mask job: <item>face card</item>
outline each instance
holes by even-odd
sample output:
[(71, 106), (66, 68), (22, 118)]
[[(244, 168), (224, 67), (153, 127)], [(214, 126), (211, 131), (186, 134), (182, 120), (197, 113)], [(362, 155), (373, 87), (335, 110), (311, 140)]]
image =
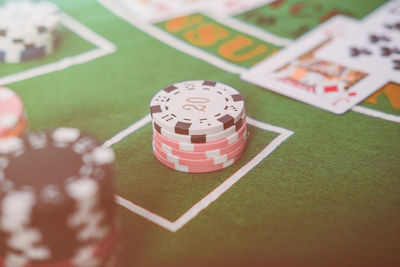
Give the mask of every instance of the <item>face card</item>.
[(262, 62), (243, 74), (241, 78), (247, 81), (287, 96), (337, 114), (342, 114), (380, 88), (386, 81), (367, 72), (361, 71), (357, 68), (351, 68), (346, 65), (338, 64), (333, 61), (322, 60), (316, 56), (316, 53), (331, 42), (332, 38), (336, 38), (343, 35), (349, 27), (353, 27), (358, 24), (355, 20), (341, 16), (337, 16), (323, 24), (297, 41), (296, 43), (279, 52)]
[(350, 67), (357, 68), (386, 78), (386, 80), (400, 81), (400, 1), (393, 1), (383, 6), (364, 19), (361, 24), (351, 27), (341, 36), (337, 38), (316, 53), (317, 57), (328, 60), (332, 60)]

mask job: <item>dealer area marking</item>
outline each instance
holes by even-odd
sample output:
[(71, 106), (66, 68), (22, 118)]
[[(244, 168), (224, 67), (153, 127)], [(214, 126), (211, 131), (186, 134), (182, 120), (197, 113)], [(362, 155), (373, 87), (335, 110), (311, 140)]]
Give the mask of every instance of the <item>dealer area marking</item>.
[[(140, 206), (129, 200), (118, 195), (116, 195), (116, 203), (136, 214), (172, 232), (176, 232), (197, 216), (202, 211), (210, 205), (255, 167), (263, 160), (269, 156), (276, 148), (291, 136), (295, 132), (284, 128), (272, 125), (247, 117), (247, 123), (262, 130), (272, 132), (279, 134), (273, 141), (269, 143), (266, 147), (247, 163), (213, 190), (180, 216), (176, 221), (171, 221), (155, 213)], [(147, 115), (130, 126), (118, 133), (103, 144), (103, 145), (108, 147), (116, 144), (142, 127), (151, 122), (151, 116)]]
[[(245, 68), (236, 66), (213, 55), (205, 52), (178, 39), (165, 32), (159, 28), (139, 19), (136, 19), (128, 14), (127, 11), (119, 7), (115, 2), (108, 0), (98, 0), (103, 6), (119, 17), (123, 19), (135, 27), (148, 34), (158, 40), (170, 46), (187, 54), (207, 62), (226, 71), (236, 74), (241, 74), (248, 70)], [(284, 46), (293, 44), (292, 40), (280, 37), (256, 27), (256, 26), (248, 24), (237, 19), (227, 17), (219, 18), (215, 15), (212, 15), (212, 18), (222, 23), (254, 36), (262, 40)], [(355, 106), (352, 110), (365, 115), (390, 121), (400, 123), (399, 118), (393, 115), (370, 109), (359, 106)]]
[(81, 37), (88, 42), (93, 44), (98, 47), (91, 50), (77, 55), (63, 58), (56, 62), (47, 64), (17, 73), (5, 76), (0, 78), (0, 85), (4, 85), (19, 81), (20, 81), (35, 77), (53, 72), (63, 70), (74, 65), (85, 63), (101, 57), (112, 53), (116, 51), (116, 46), (112, 43), (96, 33), (70, 16), (62, 12), (60, 22), (70, 30)]
[[(135, 27), (164, 43), (180, 51), (209, 63), (226, 71), (236, 74), (241, 74), (247, 70), (246, 68), (238, 66), (222, 59), (210, 53), (204, 51), (197, 47), (191, 45), (177, 38), (154, 25), (129, 14), (129, 12), (119, 6), (115, 1), (107, 0), (98, 0), (101, 4), (117, 16), (123, 19)], [(205, 10), (201, 13), (217, 21), (234, 29), (269, 43), (281, 46), (286, 46), (294, 42), (289, 39), (283, 38), (236, 19), (225, 16), (221, 16)]]
[(382, 112), (380, 111), (368, 108), (359, 105), (354, 107), (353, 106), (352, 110), (361, 114), (366, 115), (377, 118), (389, 121), (400, 123), (400, 116)]
[(240, 20), (233, 17), (223, 16), (219, 14), (215, 14), (211, 12), (204, 12), (204, 14), (219, 22), (224, 25), (227, 25), (246, 34), (253, 36), (268, 43), (280, 46), (285, 47), (293, 43), (293, 40), (281, 37), (257, 27), (251, 24), (246, 23)]
[(114, 2), (109, 0), (98, 0), (102, 5), (108, 9), (117, 16), (123, 19), (129, 23), (133, 26), (137, 28), (158, 40), (168, 45), (173, 48), (204, 61), (209, 63), (224, 70), (236, 74), (240, 74), (247, 70), (246, 69), (230, 63), (214, 55), (204, 51), (194, 46), (190, 45), (183, 41), (175, 37), (161, 29), (155, 26), (128, 14), (126, 10), (123, 9)]

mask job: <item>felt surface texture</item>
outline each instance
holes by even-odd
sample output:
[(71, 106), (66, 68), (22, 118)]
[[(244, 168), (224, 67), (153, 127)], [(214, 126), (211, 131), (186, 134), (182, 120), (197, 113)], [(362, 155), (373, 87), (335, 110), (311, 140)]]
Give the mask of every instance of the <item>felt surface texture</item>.
[[(237, 74), (230, 73), (161, 42), (117, 17), (96, 1), (63, 1), (56, 1), (62, 10), (117, 46), (117, 52), (86, 63), (7, 85), (20, 94), (24, 101), (31, 131), (60, 127), (76, 127), (105, 141), (148, 114), (150, 100), (158, 90), (179, 81), (197, 79), (215, 80), (228, 84), (239, 90), (245, 98), (247, 115), (257, 120), (291, 130), (295, 133), (230, 189), (181, 229), (173, 233), (121, 207), (120, 211), (125, 249), (124, 260), (127, 267), (136, 266), (400, 266), (400, 248), (398, 244), (400, 233), (400, 124), (371, 117), (351, 111), (339, 116), (271, 92), (240, 80)], [(147, 209), (173, 221), (252, 158), (278, 135), (249, 125), (250, 135), (246, 154), (238, 163), (221, 172), (199, 175), (184, 174), (167, 168), (158, 163), (152, 154), (151, 137), (151, 126), (148, 124), (114, 146), (116, 156), (118, 194)], [(95, 47), (68, 30), (62, 28), (60, 48), (51, 57), (33, 62), (14, 65), (0, 64), (0, 77), (42, 64), (90, 50)], [(380, 0), (358, 1), (287, 1), (321, 5), (322, 10), (342, 9), (360, 19), (385, 1)], [(274, 14), (280, 21), (274, 26), (266, 29), (293, 40), (295, 30), (290, 13), (262, 6), (257, 12), (265, 10)], [(385, 94), (380, 94), (378, 104), (366, 103), (362, 105), (399, 115), (399, 110), (392, 107)], [(318, 20), (311, 14), (306, 22), (308, 28), (312, 28)], [(243, 14), (235, 18), (256, 24)]]

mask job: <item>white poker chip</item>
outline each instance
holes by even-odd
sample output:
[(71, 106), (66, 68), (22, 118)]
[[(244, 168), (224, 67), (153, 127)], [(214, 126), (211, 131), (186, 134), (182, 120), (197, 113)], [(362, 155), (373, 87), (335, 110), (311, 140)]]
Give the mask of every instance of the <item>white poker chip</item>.
[(185, 135), (173, 133), (166, 130), (160, 127), (155, 123), (153, 121), (153, 131), (156, 131), (163, 136), (175, 141), (179, 142), (197, 144), (201, 144), (208, 143), (220, 140), (226, 138), (228, 138), (233, 135), (238, 133), (243, 126), (246, 127), (244, 124), (246, 124), (246, 114), (244, 113), (242, 118), (237, 121), (234, 125), (224, 130), (217, 133), (212, 134), (194, 135)]
[(187, 81), (174, 84), (158, 92), (153, 98), (150, 105), (150, 111), (153, 121), (161, 127), (170, 132), (183, 135), (200, 135), (217, 133), (225, 130), (233, 126), (236, 122), (242, 118), (245, 111), (243, 96), (238, 91), (231, 87), (222, 83), (203, 80), (196, 80), (194, 81)]
[(56, 31), (59, 25), (60, 19), (60, 12), (57, 6), (53, 3), (42, 1), (35, 2), (29, 1), (10, 1), (0, 6), (0, 62), (11, 63), (17, 63), (43, 57), (53, 52), (57, 36)]

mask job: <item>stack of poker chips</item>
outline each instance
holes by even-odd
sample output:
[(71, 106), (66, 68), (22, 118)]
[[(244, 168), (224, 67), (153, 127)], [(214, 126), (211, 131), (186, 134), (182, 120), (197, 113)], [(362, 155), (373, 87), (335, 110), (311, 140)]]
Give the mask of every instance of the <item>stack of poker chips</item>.
[(27, 118), (24, 109), (23, 103), (21, 99), (15, 92), (10, 89), (4, 87), (0, 87), (0, 139), (2, 139), (16, 136), (20, 136), (26, 132), (27, 128)]
[(34, 59), (41, 58), (52, 53), (54, 50), (57, 38), (57, 30), (60, 19), (60, 13), (58, 7), (54, 4), (49, 2), (15, 1), (10, 1), (0, 6), (0, 62), (11, 63), (17, 63), (27, 61)]
[(193, 173), (202, 173), (216, 171), (226, 168), (240, 159), (246, 149), (247, 137), (247, 130), (246, 117), (243, 97), (238, 91), (227, 85), (217, 82), (201, 80), (195, 80), (174, 84), (159, 91), (151, 100), (150, 111), (153, 123), (153, 152), (158, 161), (168, 167), (179, 171)]
[(120, 245), (119, 226), (114, 203), (114, 154), (112, 150), (101, 146), (98, 140), (73, 128), (60, 128), (50, 131), (32, 132), (21, 138), (0, 139), (0, 266), (9, 267), (61, 266), (66, 267), (120, 267)]

